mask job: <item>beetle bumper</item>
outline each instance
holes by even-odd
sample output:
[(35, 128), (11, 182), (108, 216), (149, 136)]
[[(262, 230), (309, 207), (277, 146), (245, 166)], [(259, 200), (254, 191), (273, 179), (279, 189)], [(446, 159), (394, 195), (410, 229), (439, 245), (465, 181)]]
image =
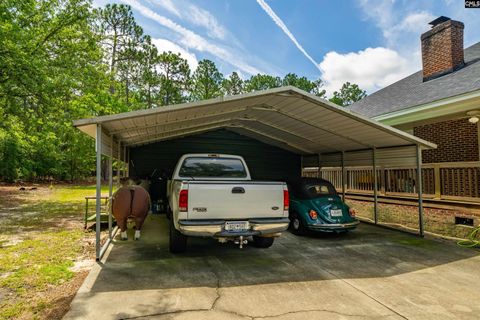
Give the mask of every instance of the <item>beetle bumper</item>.
[(357, 220), (356, 221), (348, 223), (327, 224), (319, 224), (321, 223), (311, 224), (307, 225), (307, 228), (314, 231), (333, 232), (343, 231), (355, 229), (358, 225), (361, 222)]

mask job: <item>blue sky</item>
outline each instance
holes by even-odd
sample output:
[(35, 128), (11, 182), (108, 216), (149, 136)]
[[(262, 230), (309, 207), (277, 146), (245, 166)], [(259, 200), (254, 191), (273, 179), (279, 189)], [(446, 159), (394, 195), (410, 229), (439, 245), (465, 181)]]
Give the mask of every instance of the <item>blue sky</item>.
[(465, 22), (465, 47), (480, 41), (480, 9), (464, 9), (464, 0), (340, 0), (336, 1), (320, 0), (137, 0), (120, 0), (116, 1), (94, 0), (94, 6), (100, 6), (111, 1), (131, 5), (137, 21), (152, 38), (160, 50), (180, 52), (194, 69), (199, 60), (206, 58), (214, 61), (225, 76), (236, 70), (244, 79), (255, 73), (266, 73), (281, 76), (291, 72), (313, 79), (322, 78), (329, 95), (347, 81), (356, 83), (371, 93), (421, 68), (419, 35), (429, 29), (428, 22), (441, 15)]

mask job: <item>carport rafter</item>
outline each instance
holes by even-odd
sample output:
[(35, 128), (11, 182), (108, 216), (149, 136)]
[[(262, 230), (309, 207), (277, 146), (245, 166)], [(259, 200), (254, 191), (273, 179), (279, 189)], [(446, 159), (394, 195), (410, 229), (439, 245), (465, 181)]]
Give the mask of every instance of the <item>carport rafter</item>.
[[(147, 138), (147, 142), (151, 139), (157, 139), (160, 141), (173, 138), (177, 135), (173, 134), (168, 136), (169, 133), (178, 132), (180, 136), (183, 136), (186, 129), (193, 129), (203, 127), (207, 127), (213, 126), (213, 128), (222, 127), (223, 125), (237, 121), (244, 122), (252, 121), (253, 122), (257, 122), (261, 124), (286, 133), (311, 142), (314, 143), (315, 141), (279, 127), (258, 119), (254, 118), (226, 118), (222, 119), (208, 123), (203, 123), (197, 126), (190, 126), (186, 128), (182, 128), (174, 130), (164, 130), (162, 133), (150, 134), (142, 136), (138, 141), (143, 141)], [(306, 153), (312, 153), (314, 150), (309, 150), (300, 147), (290, 142), (276, 138), (274, 140), (278, 141), (282, 143), (290, 146), (298, 150), (301, 150)], [(236, 125), (236, 127), (249, 128), (251, 132), (255, 131), (258, 135), (259, 134), (267, 136), (268, 135), (260, 130), (255, 129), (247, 125)], [(127, 139), (125, 139), (127, 146), (133, 146), (137, 144), (137, 140), (130, 141)], [(165, 125), (159, 125), (155, 127), (161, 127)], [(269, 137), (271, 140), (272, 138), (270, 135)], [(163, 134), (168, 134), (164, 136)]]
[[(248, 108), (244, 108), (246, 107), (236, 110), (232, 110), (227, 112), (220, 112), (208, 114), (198, 117), (181, 119), (173, 121), (166, 121), (162, 123), (157, 123), (149, 125), (142, 126), (142, 129), (149, 129), (157, 127), (160, 127), (172, 124), (176, 124), (186, 122), (190, 122), (194, 120), (205, 119), (212, 118), (224, 115), (231, 115), (248, 111)], [(127, 127), (129, 128), (125, 128), (113, 131), (110, 133), (116, 135), (130, 132), (137, 129), (137, 127)]]
[(278, 126), (264, 120), (261, 120), (257, 118), (254, 118), (250, 119), (239, 119), (237, 120), (242, 120), (255, 121), (262, 124), (270, 127), (275, 129), (298, 137), (313, 143), (316, 143), (325, 147), (333, 149), (337, 151), (340, 151), (340, 149), (330, 146), (327, 145), (314, 140), (303, 136), (297, 133), (295, 133), (290, 130), (283, 129)]
[[(168, 140), (179, 137), (182, 137), (188, 135), (197, 134), (201, 132), (205, 132), (214, 129), (224, 126), (230, 126), (231, 120), (223, 120), (217, 122), (195, 126), (188, 127), (188, 132), (186, 128), (170, 131), (164, 132), (167, 133), (178, 132), (175, 134), (166, 134), (162, 133), (158, 134), (153, 134), (141, 136), (141, 139), (133, 140), (134, 141), (125, 140), (127, 148), (128, 147), (136, 146), (140, 145), (147, 144), (152, 142)], [(223, 126), (218, 126), (221, 124)]]
[[(360, 141), (355, 139), (330, 130), (323, 127), (318, 126), (310, 122), (303, 119), (297, 117), (282, 110), (276, 109), (275, 107), (271, 106), (270, 107), (272, 108), (267, 108), (257, 109), (255, 110), (260, 110), (270, 112), (275, 112), (299, 122), (317, 129), (342, 138), (363, 146), (370, 148), (374, 147), (373, 146), (373, 145), (366, 144)], [(345, 151), (347, 150), (342, 150)]]
[(436, 148), (437, 145), (420, 138), (407, 133), (395, 128), (369, 118), (360, 114), (355, 113), (343, 107), (339, 107), (339, 106), (325, 99), (320, 98), (311, 93), (305, 92), (299, 92), (294, 88), (290, 94), (294, 96), (297, 96), (304, 100), (309, 101), (316, 103), (322, 102), (323, 106), (331, 111), (335, 112), (340, 113), (344, 116), (367, 125), (373, 126), (377, 129), (382, 131), (396, 136), (400, 138), (408, 140), (416, 145), (420, 144), (427, 148)]
[(218, 119), (218, 120), (206, 123), (202, 123), (192, 126), (181, 127), (177, 129), (171, 130), (163, 130), (160, 132), (152, 133), (148, 133), (140, 136), (134, 140), (129, 140), (128, 138), (124, 139), (128, 146), (134, 145), (139, 141), (148, 140), (153, 137), (159, 137), (159, 141), (161, 141), (163, 135), (167, 135), (173, 137), (176, 135), (171, 133), (178, 132), (178, 135), (181, 136), (185, 135), (185, 131), (192, 129), (196, 130), (198, 128), (209, 126), (217, 127), (227, 124), (233, 121), (229, 118)]
[(311, 154), (313, 152), (310, 150), (304, 149), (303, 147), (299, 147), (294, 144), (293, 144), (290, 142), (285, 142), (284, 140), (280, 139), (277, 138), (273, 136), (252, 128), (248, 126), (242, 125), (239, 126), (247, 130), (258, 134), (264, 136), (268, 138), (279, 142), (282, 144), (289, 146), (294, 149), (299, 150), (307, 154)]

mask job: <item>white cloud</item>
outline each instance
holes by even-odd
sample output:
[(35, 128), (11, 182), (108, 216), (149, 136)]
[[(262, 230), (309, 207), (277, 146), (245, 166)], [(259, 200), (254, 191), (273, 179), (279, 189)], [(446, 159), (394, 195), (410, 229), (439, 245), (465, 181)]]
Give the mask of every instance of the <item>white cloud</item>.
[(195, 70), (198, 65), (198, 60), (195, 54), (188, 51), (184, 48), (180, 46), (173, 42), (166, 39), (157, 38), (153, 38), (155, 39), (152, 39), (152, 43), (158, 48), (159, 52), (169, 51), (180, 54), (182, 58), (186, 59), (191, 69), (191, 70)]
[(194, 23), (195, 25), (200, 26), (206, 28), (208, 35), (214, 38), (225, 39), (226, 34), (226, 30), (221, 26), (213, 15), (209, 12), (199, 7), (194, 5), (190, 5), (188, 14), (186, 16), (190, 22)]
[(208, 40), (194, 32), (171, 20), (157, 13), (135, 0), (123, 0), (124, 3), (128, 4), (140, 14), (177, 33), (180, 37), (178, 43), (187, 48), (209, 53), (239, 69), (240, 70), (248, 74), (255, 74), (262, 72), (258, 69), (250, 65), (246, 62), (242, 60), (236, 52), (228, 47), (217, 44)]
[(153, 3), (163, 8), (176, 16), (197, 26), (202, 27), (206, 29), (208, 35), (213, 38), (221, 39), (225, 39), (227, 32), (226, 30), (217, 20), (210, 12), (193, 4), (187, 4), (187, 5), (182, 2), (175, 2), (175, 3), (171, 0), (152, 0)]
[(429, 29), (428, 23), (436, 18), (434, 15), (425, 11), (420, 12), (416, 12), (410, 13), (403, 18), (398, 23), (384, 27), (383, 35), (384, 35), (386, 42), (390, 47), (401, 49), (402, 48), (406, 48), (405, 53), (407, 53), (413, 49), (416, 51), (420, 49), (420, 35)]
[(435, 17), (431, 12), (414, 9), (407, 9), (395, 7), (395, 0), (357, 0), (358, 3), (364, 14), (366, 19), (371, 20), (382, 32), (384, 45), (379, 47), (341, 54), (333, 51), (326, 54), (319, 65), (322, 71), (322, 78), (326, 85), (327, 94), (332, 94), (334, 90), (339, 90), (343, 83), (349, 81), (358, 85), (369, 93), (373, 92), (405, 77), (421, 68), (421, 58), (420, 35), (428, 29), (428, 22), (432, 21)]
[(165, 9), (169, 12), (179, 17), (181, 16), (180, 12), (174, 3), (170, 0), (152, 0), (153, 3), (158, 5)]
[(371, 92), (388, 85), (408, 75), (412, 70), (407, 60), (399, 55), (396, 51), (382, 47), (368, 48), (364, 50), (342, 54), (333, 51), (326, 54), (323, 60), (319, 65), (322, 72), (322, 78), (325, 82), (325, 87), (328, 95), (332, 95), (334, 91), (338, 90), (346, 81), (358, 84), (360, 88)]
[(257, 2), (260, 6), (271, 18), (274, 22), (289, 38), (295, 45), (303, 54), (304, 56), (318, 68), (318, 65), (316, 61), (309, 55), (303, 47), (297, 40), (294, 35), (293, 35), (285, 24), (264, 0), (257, 0)]

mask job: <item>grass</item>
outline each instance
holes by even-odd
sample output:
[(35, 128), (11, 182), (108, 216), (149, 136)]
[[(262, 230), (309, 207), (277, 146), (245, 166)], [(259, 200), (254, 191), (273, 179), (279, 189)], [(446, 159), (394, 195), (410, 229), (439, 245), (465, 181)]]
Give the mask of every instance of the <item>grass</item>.
[[(69, 303), (87, 271), (76, 272), (72, 268), (77, 260), (93, 260), (93, 232), (83, 231), (84, 197), (95, 194), (95, 186), (41, 186), (34, 190), (21, 191), (16, 187), (0, 186), (0, 319), (60, 319), (68, 308)], [(102, 194), (108, 193), (108, 188), (102, 188)]]

